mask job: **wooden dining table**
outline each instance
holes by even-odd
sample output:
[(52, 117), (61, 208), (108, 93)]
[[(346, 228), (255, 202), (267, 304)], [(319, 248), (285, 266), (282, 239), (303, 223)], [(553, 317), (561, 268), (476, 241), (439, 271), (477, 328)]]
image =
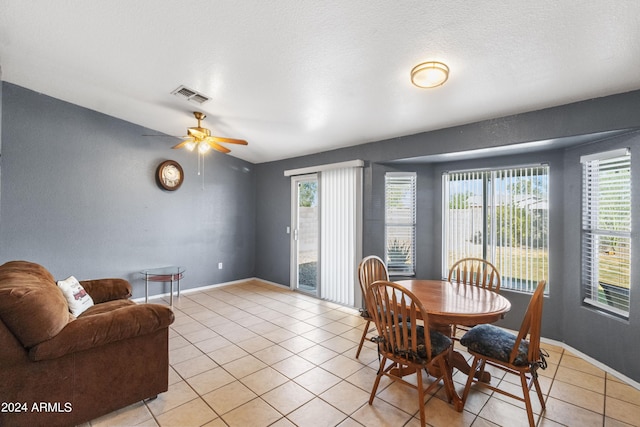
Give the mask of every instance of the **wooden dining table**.
[(511, 303), (503, 296), (495, 292), (476, 286), (450, 282), (443, 280), (423, 280), (413, 279), (411, 280), (402, 280), (396, 282), (413, 293), (422, 304), (429, 315), (430, 322), (442, 325), (456, 325), (473, 326), (488, 323), (493, 323), (501, 319), (511, 309)]
[[(504, 317), (511, 307), (509, 300), (497, 293), (477, 286), (450, 282), (443, 280), (423, 280), (413, 279), (397, 281), (397, 283), (410, 291), (422, 304), (428, 315), (430, 327), (451, 336), (452, 325), (476, 326), (480, 324), (493, 323)], [(468, 375), (471, 368), (462, 354), (454, 350), (451, 354), (450, 365)], [(489, 373), (485, 372), (482, 381), (489, 382), (491, 377)]]

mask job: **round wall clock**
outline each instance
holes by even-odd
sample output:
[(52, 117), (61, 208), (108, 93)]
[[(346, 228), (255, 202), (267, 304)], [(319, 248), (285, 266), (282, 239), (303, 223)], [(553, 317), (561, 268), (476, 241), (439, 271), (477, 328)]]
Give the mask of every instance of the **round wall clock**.
[(171, 160), (166, 160), (159, 165), (158, 167), (156, 176), (159, 184), (163, 189), (170, 191), (177, 190), (182, 184), (184, 175), (182, 167), (175, 161)]

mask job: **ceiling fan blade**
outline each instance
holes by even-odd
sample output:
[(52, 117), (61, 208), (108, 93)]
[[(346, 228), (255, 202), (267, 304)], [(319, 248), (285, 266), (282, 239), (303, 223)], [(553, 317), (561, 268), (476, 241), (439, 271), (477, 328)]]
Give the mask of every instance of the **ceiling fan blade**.
[(174, 149), (178, 149), (183, 147), (187, 144), (194, 141), (193, 138), (189, 138), (176, 145), (171, 148)]
[(231, 150), (214, 142), (210, 140), (207, 140), (207, 142), (212, 148), (225, 154), (231, 152)]
[(248, 142), (244, 140), (238, 139), (229, 138), (214, 136), (208, 137), (211, 138), (217, 142), (229, 143), (236, 144), (244, 145), (248, 145)]

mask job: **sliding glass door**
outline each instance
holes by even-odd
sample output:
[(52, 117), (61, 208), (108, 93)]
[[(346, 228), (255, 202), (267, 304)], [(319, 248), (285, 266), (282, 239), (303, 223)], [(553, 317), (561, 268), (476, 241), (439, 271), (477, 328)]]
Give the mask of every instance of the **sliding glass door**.
[(320, 249), (319, 240), (320, 218), (318, 191), (318, 178), (316, 174), (292, 177), (293, 215), (293, 255), (295, 268), (292, 275), (292, 281), (294, 289), (317, 296), (319, 295), (319, 261)]
[(286, 171), (284, 176), (291, 176), (291, 225), (291, 288), (330, 301), (349, 306), (354, 306), (356, 301), (361, 302), (360, 288), (357, 284), (357, 266), (362, 256), (362, 161), (358, 160), (336, 164)]

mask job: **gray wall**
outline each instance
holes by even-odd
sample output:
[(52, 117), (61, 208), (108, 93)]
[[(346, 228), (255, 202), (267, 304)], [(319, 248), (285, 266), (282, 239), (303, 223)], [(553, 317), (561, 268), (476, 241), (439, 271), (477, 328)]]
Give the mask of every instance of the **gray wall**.
[[(637, 285), (640, 281), (639, 257), (640, 249), (640, 134), (636, 134), (613, 138), (609, 140), (567, 150), (564, 159), (564, 192), (565, 196), (564, 233), (565, 251), (562, 258), (563, 267), (562, 276), (565, 295), (562, 308), (564, 312), (563, 322), (564, 340), (573, 347), (599, 360), (634, 379), (640, 382), (640, 363), (637, 356), (640, 345), (640, 289)], [(581, 267), (580, 251), (581, 239), (580, 207), (581, 203), (581, 171), (580, 156), (612, 149), (631, 147), (632, 189), (632, 249), (630, 307), (630, 319), (626, 321), (600, 314), (589, 308), (582, 306), (580, 302), (584, 296), (580, 289), (581, 284), (578, 272)]]
[[(443, 170), (476, 167), (520, 165), (524, 163), (545, 162), (550, 164), (551, 224), (549, 295), (545, 300), (543, 336), (564, 342), (635, 380), (640, 382), (640, 366), (635, 355), (640, 349), (640, 341), (629, 338), (640, 336), (639, 312), (640, 291), (635, 290), (639, 272), (633, 272), (631, 299), (632, 316), (628, 322), (617, 320), (582, 306), (580, 286), (580, 255), (581, 173), (579, 157), (583, 152), (607, 149), (612, 146), (633, 146), (636, 153), (640, 144), (639, 135), (622, 136), (569, 149), (551, 146), (543, 152), (457, 162), (413, 165), (390, 163), (394, 160), (512, 144), (640, 127), (640, 90), (538, 111), (326, 152), (313, 155), (256, 165), (257, 196), (256, 261), (256, 277), (289, 285), (290, 241), (285, 229), (290, 223), (290, 180), (282, 175), (285, 170), (357, 159), (365, 160), (363, 214), (363, 254), (384, 255), (384, 172), (391, 170), (414, 170), (418, 172), (417, 277), (439, 277), (441, 273), (441, 200), (440, 175)], [(501, 324), (511, 328), (518, 328), (530, 295), (504, 291), (514, 307)], [(639, 173), (634, 173), (634, 230), (639, 230), (640, 206)], [(640, 171), (640, 153), (632, 155), (632, 168)], [(633, 265), (638, 264), (638, 251), (633, 250)], [(633, 242), (640, 242), (636, 233)]]
[[(253, 164), (215, 152), (205, 156), (204, 184), (197, 174), (197, 159), (194, 153), (169, 148), (177, 142), (174, 138), (144, 137), (157, 132), (3, 82), (2, 101), (2, 134), (0, 206), (0, 262), (17, 259), (26, 259), (42, 264), (58, 279), (73, 275), (80, 279), (122, 277), (132, 281), (135, 298), (143, 295), (144, 285), (137, 272), (144, 268), (181, 264), (187, 268), (182, 284), (184, 289), (254, 276), (255, 194), (255, 177)], [(166, 159), (177, 160), (182, 166), (186, 176), (182, 187), (173, 193), (161, 190), (155, 182), (156, 167)], [(168, 285), (153, 284), (149, 293), (168, 292)], [(217, 263), (223, 261), (223, 270), (218, 270)]]
[[(640, 91), (587, 101), (560, 107), (275, 162), (255, 165), (215, 153), (206, 160), (204, 191), (196, 173), (196, 158), (190, 153), (168, 149), (175, 141), (141, 136), (152, 131), (3, 82), (1, 95), (1, 111), (0, 263), (12, 259), (28, 259), (45, 265), (58, 279), (72, 274), (82, 279), (112, 276), (133, 279), (135, 296), (141, 296), (143, 284), (135, 273), (141, 268), (181, 263), (189, 269), (184, 282), (185, 288), (253, 277), (289, 285), (290, 236), (285, 231), (290, 224), (290, 180), (283, 175), (284, 170), (355, 159), (365, 160), (363, 253), (383, 255), (384, 173), (390, 170), (415, 170), (418, 174), (418, 215), (417, 276), (437, 278), (440, 274), (441, 238), (441, 205), (440, 172), (445, 169), (509, 165), (545, 161), (551, 165), (551, 236), (550, 295), (545, 301), (543, 335), (562, 341), (639, 382), (640, 367), (635, 356), (640, 349), (639, 309), (638, 270), (632, 272), (631, 319), (623, 322), (581, 306), (580, 275), (580, 155), (623, 146), (632, 146), (632, 170), (640, 170), (640, 136), (633, 134), (568, 149), (553, 148), (540, 153), (449, 163), (418, 164), (389, 164), (392, 160), (620, 129), (640, 127)], [(179, 161), (188, 175), (182, 188), (173, 193), (161, 191), (154, 182), (156, 165), (167, 158)], [(529, 296), (505, 291), (514, 307), (502, 324), (514, 328), (518, 326)], [(634, 245), (639, 241), (640, 201), (639, 173), (633, 173)], [(638, 251), (633, 249), (634, 265), (638, 264)], [(226, 265), (222, 271), (216, 268), (220, 260)]]

